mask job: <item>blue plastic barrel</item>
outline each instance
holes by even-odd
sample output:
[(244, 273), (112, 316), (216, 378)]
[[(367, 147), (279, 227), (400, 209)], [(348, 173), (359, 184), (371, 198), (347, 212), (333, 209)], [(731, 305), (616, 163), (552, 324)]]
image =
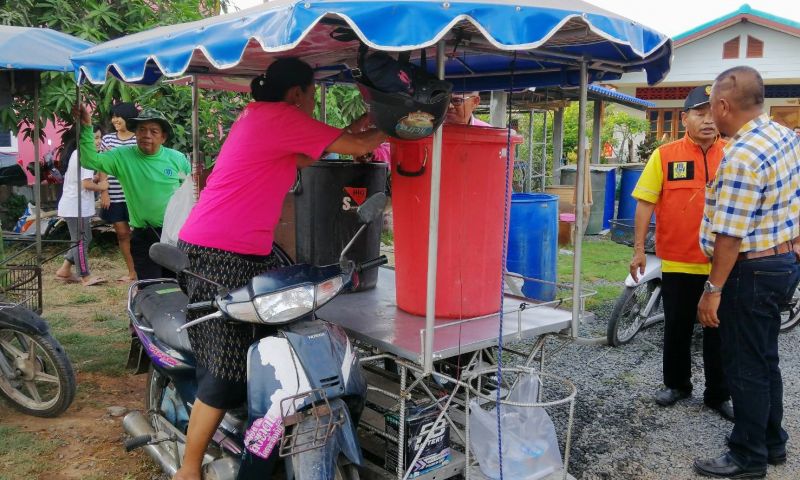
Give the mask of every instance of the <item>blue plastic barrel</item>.
[(616, 168), (609, 168), (606, 172), (606, 181), (604, 195), (604, 207), (602, 228), (605, 230), (611, 227), (610, 222), (614, 217), (615, 207), (616, 185)]
[(637, 200), (632, 197), (632, 193), (641, 175), (644, 168), (642, 165), (626, 165), (621, 168), (621, 175), (619, 205), (616, 218), (621, 219), (630, 219), (635, 218), (635, 213), (637, 204)]
[(523, 294), (529, 298), (549, 301), (555, 298), (556, 292), (558, 241), (558, 197), (554, 195), (536, 193), (530, 194), (512, 193), (507, 260), (507, 270), (527, 277), (553, 283), (546, 283), (530, 280), (525, 282), (522, 288)]

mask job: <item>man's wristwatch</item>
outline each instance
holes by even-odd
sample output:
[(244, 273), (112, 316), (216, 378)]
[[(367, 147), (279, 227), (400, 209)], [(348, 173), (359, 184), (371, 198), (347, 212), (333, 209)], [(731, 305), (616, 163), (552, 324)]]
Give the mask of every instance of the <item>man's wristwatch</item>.
[(714, 285), (709, 281), (707, 280), (704, 284), (704, 292), (707, 293), (720, 293), (723, 291), (723, 287), (719, 287)]

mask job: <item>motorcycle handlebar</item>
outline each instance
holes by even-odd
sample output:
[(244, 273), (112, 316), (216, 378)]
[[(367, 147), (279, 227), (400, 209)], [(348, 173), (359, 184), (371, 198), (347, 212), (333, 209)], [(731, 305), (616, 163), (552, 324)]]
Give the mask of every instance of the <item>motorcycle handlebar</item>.
[(358, 273), (375, 268), (388, 263), (388, 259), (384, 254), (372, 260), (370, 260), (359, 265), (357, 269)]

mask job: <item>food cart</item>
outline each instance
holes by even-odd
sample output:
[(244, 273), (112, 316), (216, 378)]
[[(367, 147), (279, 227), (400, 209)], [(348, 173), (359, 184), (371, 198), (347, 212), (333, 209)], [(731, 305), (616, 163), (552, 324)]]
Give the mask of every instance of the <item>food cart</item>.
[[(486, 90), (509, 92), (530, 87), (571, 86), (579, 88), (580, 112), (576, 212), (577, 231), (582, 231), (585, 180), (585, 134), (587, 91), (590, 82), (615, 80), (625, 72), (645, 70), (650, 84), (662, 80), (669, 70), (672, 46), (668, 37), (615, 14), (580, 1), (447, 1), (315, 1), (279, 0), (246, 10), (190, 23), (157, 28), (104, 43), (73, 57), (80, 81), (100, 84), (110, 75), (132, 84), (151, 84), (161, 80), (189, 77), (193, 92), (194, 165), (198, 168), (197, 108), (200, 88), (249, 91), (249, 80), (262, 72), (274, 57), (297, 56), (314, 67), (318, 81), (327, 83), (352, 82), (360, 46), (388, 52), (411, 52), (412, 61), (427, 57), (426, 68), (453, 83), (456, 91)], [(343, 326), (362, 349), (361, 363), (370, 378), (369, 410), (361, 417), (365, 433), (396, 445), (395, 478), (447, 478), (459, 474), (481, 478), (470, 451), (469, 407), (471, 399), (486, 404), (531, 407), (559, 405), (569, 406), (563, 445), (565, 467), (552, 475), (567, 477), (575, 387), (568, 380), (553, 378), (541, 371), (545, 361), (544, 346), (550, 333), (577, 341), (586, 293), (581, 284), (581, 243), (575, 244), (573, 280), (554, 301), (540, 302), (508, 294), (500, 277), (496, 286), (499, 309), (495, 313), (455, 321), (438, 318), (435, 311), (439, 241), (442, 145), (442, 128), (435, 131), (429, 167), (431, 175), (428, 226), (426, 315), (410, 315), (397, 307), (394, 271), (381, 268), (377, 289), (343, 296), (317, 312), (321, 318)], [(448, 465), (421, 474), (413, 469), (421, 450), (410, 463), (404, 456), (407, 434), (405, 424), (408, 402), (422, 396), (436, 404), (436, 423), (447, 422), (455, 445)], [(523, 403), (508, 401), (507, 394), (514, 389), (516, 375), (533, 373), (562, 392), (555, 400)], [(393, 411), (399, 419), (397, 434), (387, 433), (384, 410)], [(433, 362), (458, 357), (458, 370), (452, 374), (435, 366)], [(503, 367), (503, 358), (510, 353), (521, 357), (514, 367)], [(513, 351), (503, 346), (509, 342), (527, 342), (527, 348)], [(417, 439), (425, 444), (435, 436), (432, 429)], [(386, 471), (369, 467), (363, 474), (387, 475)], [(382, 442), (362, 441), (365, 451)], [(506, 151), (506, 169), (511, 168), (511, 153)]]

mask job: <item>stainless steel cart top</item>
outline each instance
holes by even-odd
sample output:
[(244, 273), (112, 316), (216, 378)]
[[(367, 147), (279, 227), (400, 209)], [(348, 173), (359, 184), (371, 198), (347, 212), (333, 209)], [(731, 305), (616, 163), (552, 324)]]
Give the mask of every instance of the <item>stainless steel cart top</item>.
[[(425, 325), (425, 317), (412, 315), (397, 308), (395, 290), (395, 272), (387, 268), (380, 268), (377, 287), (367, 291), (341, 295), (318, 311), (318, 317), (341, 326), (354, 338), (374, 346), (381, 350), (418, 363), (422, 363)], [(460, 320), (436, 318), (433, 357), (439, 359), (446, 358), (496, 345), (498, 341), (499, 315)], [(571, 321), (571, 311), (555, 308), (551, 306), (538, 305), (508, 296), (504, 303), (504, 323), (503, 334), (504, 342), (513, 342), (531, 338), (547, 333), (555, 333), (570, 327)], [(523, 311), (519, 308), (523, 302), (528, 305)]]

